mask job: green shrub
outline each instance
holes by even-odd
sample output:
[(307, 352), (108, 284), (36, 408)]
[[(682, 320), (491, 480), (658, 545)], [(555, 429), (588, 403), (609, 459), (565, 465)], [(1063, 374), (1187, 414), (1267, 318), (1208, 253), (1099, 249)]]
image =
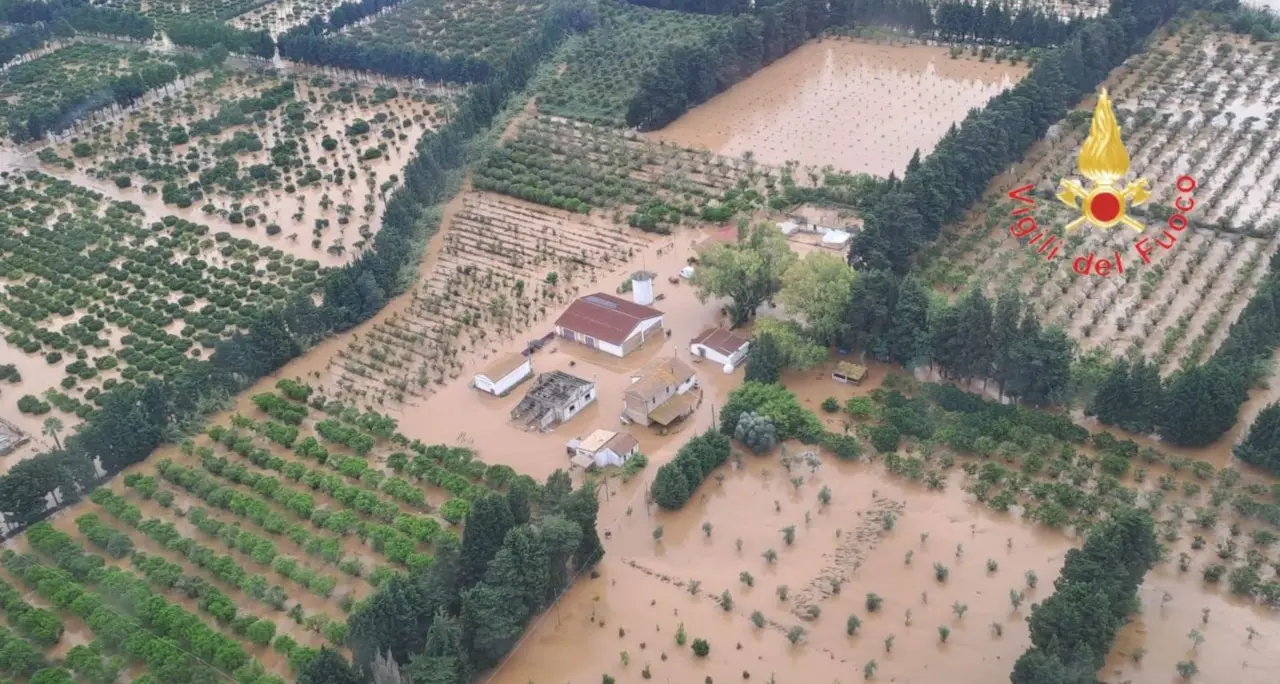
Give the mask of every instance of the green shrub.
[(17, 405), (20, 412), (25, 414), (34, 415), (42, 415), (48, 413), (51, 409), (50, 404), (42, 401), (32, 395), (25, 395), (18, 400)]

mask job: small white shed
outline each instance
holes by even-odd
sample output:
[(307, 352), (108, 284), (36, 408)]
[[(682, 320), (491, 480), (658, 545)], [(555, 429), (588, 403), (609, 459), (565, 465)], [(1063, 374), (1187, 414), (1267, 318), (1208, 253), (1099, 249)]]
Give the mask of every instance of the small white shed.
[(638, 452), (638, 442), (630, 433), (613, 431), (604, 429), (599, 428), (573, 446), (574, 454), (571, 459), (573, 464), (585, 468), (594, 467), (599, 468), (622, 465), (633, 455)]
[(531, 357), (516, 353), (503, 356), (492, 363), (474, 376), (473, 384), (477, 389), (496, 396), (503, 396), (518, 384), (532, 375), (533, 371)]
[(745, 337), (719, 327), (715, 327), (705, 330), (691, 341), (690, 348), (691, 356), (695, 359), (703, 358), (708, 359), (723, 367), (728, 367), (730, 372), (740, 364), (747, 355), (751, 341)]

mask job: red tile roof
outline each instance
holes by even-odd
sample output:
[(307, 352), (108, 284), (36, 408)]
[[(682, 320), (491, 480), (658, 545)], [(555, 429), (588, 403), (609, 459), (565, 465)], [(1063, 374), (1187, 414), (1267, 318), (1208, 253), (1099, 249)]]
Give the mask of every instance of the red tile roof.
[(650, 307), (642, 305), (605, 293), (594, 293), (583, 297), (573, 302), (563, 314), (556, 320), (555, 325), (608, 343), (621, 345), (642, 321), (663, 316), (662, 312)]
[(691, 344), (700, 344), (727, 356), (731, 355), (739, 350), (743, 346), (749, 343), (750, 339), (721, 328), (717, 327), (705, 330), (692, 340)]

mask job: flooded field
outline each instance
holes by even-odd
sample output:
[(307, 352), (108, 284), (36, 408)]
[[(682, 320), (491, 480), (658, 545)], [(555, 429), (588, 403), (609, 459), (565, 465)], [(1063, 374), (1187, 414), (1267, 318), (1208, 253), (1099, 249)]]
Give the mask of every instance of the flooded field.
[[(228, 71), (216, 73), (173, 96), (154, 101), (132, 112), (123, 122), (97, 125), (39, 153), (42, 170), (91, 187), (110, 197), (132, 201), (158, 216), (172, 214), (223, 230), (329, 266), (340, 265), (358, 255), (376, 231), (381, 211), (421, 135), (443, 124), (450, 96), (445, 88), (423, 90), (391, 79), (377, 84), (337, 79), (312, 73), (278, 76), (265, 72)], [(188, 190), (190, 181), (199, 181), (199, 191)]]
[[(966, 491), (974, 481), (956, 469), (940, 492), (889, 475), (880, 462), (840, 463), (825, 455), (812, 473), (805, 465), (788, 474), (778, 455), (742, 457), (742, 468), (727, 466), (705, 483), (682, 512), (667, 514), (645, 504), (644, 491), (654, 472), (689, 436), (712, 425), (714, 411), (741, 378), (700, 364), (695, 367), (706, 394), (696, 413), (667, 435), (632, 426), (652, 464), (630, 483), (609, 479), (600, 517), (609, 553), (597, 579), (583, 577), (559, 605), (542, 616), (519, 649), (488, 681), (593, 683), (607, 673), (621, 681), (640, 681), (645, 666), (656, 681), (739, 680), (745, 670), (753, 680), (847, 682), (874, 659), (877, 680), (929, 682), (957, 665), (982, 673), (983, 682), (1002, 680), (1027, 644), (1026, 619), (1031, 604), (1047, 596), (1066, 550), (1080, 538), (990, 510)], [(650, 343), (621, 361), (560, 340), (533, 356), (534, 372), (561, 370), (597, 381), (600, 399), (572, 420), (547, 433), (527, 432), (506, 417), (527, 386), (498, 399), (469, 388), (469, 372), (486, 362), (480, 353), (432, 395), (386, 406), (409, 438), (467, 444), (489, 462), (505, 463), (536, 478), (567, 465), (564, 442), (602, 427), (615, 430), (629, 374), (654, 358), (686, 354), (686, 339), (720, 320), (715, 302), (699, 303), (689, 287), (664, 282), (711, 233), (684, 230), (638, 249), (635, 259), (655, 272), (671, 338)], [(1109, 681), (1172, 681), (1174, 663), (1194, 657), (1206, 678), (1222, 672), (1241, 682), (1266, 682), (1266, 670), (1280, 665), (1264, 638), (1271, 609), (1235, 598), (1201, 579), (1201, 570), (1215, 562), (1210, 548), (1231, 538), (1232, 515), (1225, 510), (1219, 523), (1166, 538), (1170, 559), (1151, 573), (1142, 591), (1144, 612), (1125, 630), (1102, 676)], [(868, 393), (886, 375), (877, 367), (865, 385), (855, 390), (832, 382), (823, 369), (786, 377), (786, 383), (813, 410), (826, 398)], [(1185, 463), (1204, 459), (1219, 468), (1230, 463), (1229, 448), (1182, 452), (1157, 445), (1181, 471), (1154, 464), (1132, 488), (1152, 491), (1159, 474), (1190, 481)], [(336, 377), (328, 365), (344, 347), (334, 339), (279, 373), (333, 389)], [(1190, 521), (1193, 507), (1209, 508), (1209, 492), (1188, 490), (1162, 503), (1161, 519)], [(521, 334), (482, 345), (489, 357), (523, 347), (525, 338), (538, 336), (550, 321)], [(711, 654), (700, 659), (674, 642), (681, 622), (689, 639), (708, 638)], [(578, 291), (612, 290), (634, 267), (621, 265)], [(404, 298), (354, 335), (360, 341), (396, 313)], [(874, 614), (866, 609), (866, 593), (876, 593), (884, 602)], [(825, 485), (832, 493), (832, 504), (821, 506), (816, 495)], [(823, 590), (833, 576), (843, 578), (838, 595)], [(1186, 635), (1194, 628), (1207, 638), (1197, 649)], [(949, 568), (946, 582), (935, 579), (934, 562)], [(806, 631), (794, 646), (786, 634), (797, 625)], [(729, 590), (733, 608), (725, 612), (717, 597)], [(850, 614), (860, 620), (856, 635), (846, 635)], [(795, 544), (784, 542), (782, 529), (795, 526)], [(1188, 573), (1177, 568), (1182, 553), (1192, 557)], [(1017, 610), (1011, 606), (1010, 590), (1025, 594)], [(1027, 588), (1026, 571), (1035, 572), (1039, 586)], [(885, 529), (885, 511), (895, 512), (893, 529)], [(776, 564), (761, 558), (771, 548), (779, 554)], [(766, 620), (760, 629), (750, 619), (755, 610)], [(940, 643), (940, 626), (950, 629), (947, 644)], [(819, 617), (810, 620), (807, 605), (818, 605)], [(780, 584), (788, 586), (788, 600), (777, 598)], [(1265, 561), (1261, 576), (1275, 578)]]
[[(1199, 451), (1168, 449), (1146, 439), (1136, 445), (1153, 449), (1107, 480), (1099, 472), (1102, 454), (1086, 445), (1065, 460), (1062, 472), (1035, 465), (1014, 447), (983, 459), (908, 442), (895, 458), (917, 459), (929, 477), (908, 479), (863, 441), (864, 459), (848, 462), (792, 442), (765, 456), (738, 453), (704, 482), (680, 512), (661, 511), (645, 500), (654, 472), (690, 437), (717, 424), (717, 412), (744, 376), (689, 357), (689, 340), (709, 326), (724, 325), (723, 302), (701, 301), (680, 272), (707, 241), (734, 239), (734, 227), (643, 226), (641, 206), (671, 202), (679, 216), (697, 215), (704, 202), (771, 184), (786, 160), (884, 175), (901, 169), (918, 146), (923, 156), (952, 121), (1010, 85), (1026, 70), (950, 57), (929, 47), (879, 47), (833, 40), (810, 44), (653, 136), (661, 145), (548, 117), (522, 117), (492, 161), (445, 208), (416, 285), (365, 324), (330, 339), (237, 397), (203, 435), (160, 451), (5, 549), (49, 556), (58, 537), (147, 578), (155, 592), (230, 637), (255, 663), (282, 676), (295, 674), (296, 653), (326, 645), (343, 648), (346, 613), (392, 571), (430, 562), (434, 542), (460, 533), (471, 488), (493, 487), (493, 466), (541, 479), (570, 463), (565, 443), (600, 428), (630, 431), (651, 464), (628, 481), (605, 472), (599, 521), (607, 557), (531, 627), (511, 657), (480, 680), (497, 684), (589, 684), (618, 681), (770, 683), (1004, 681), (1027, 644), (1031, 607), (1051, 593), (1066, 552), (1094, 512), (1066, 511), (1053, 527), (1030, 514), (1032, 503), (1058, 494), (1036, 487), (1073, 481), (1076, 492), (1128, 491), (1134, 502), (1154, 510), (1168, 553), (1141, 588), (1142, 610), (1121, 635), (1100, 677), (1114, 683), (1175, 681), (1175, 663), (1195, 660), (1205, 682), (1274, 682), (1280, 659), (1273, 608), (1280, 603), (1274, 479), (1231, 467), (1230, 441)], [(46, 412), (14, 410), (19, 395), (48, 399), (64, 414), (82, 413), (110, 382), (166, 377), (187, 357), (198, 358), (251, 312), (305, 288), (375, 231), (382, 196), (439, 105), (364, 84), (293, 82), (292, 97), (197, 142), (176, 140), (224, 111), (215, 101), (261, 94), (286, 81), (243, 74), (200, 86), (55, 148), (44, 169), (85, 186), (60, 195), (37, 175), (4, 190), (21, 200), (8, 218), (31, 243), (5, 263), (6, 294), (41, 316), (5, 326), (0, 357), (15, 359), (21, 383), (0, 383), (1, 412), (33, 436), (33, 445), (0, 461), (0, 470), (55, 438), (42, 433)], [(552, 331), (553, 322), (577, 298), (597, 291), (628, 297), (629, 278), (637, 269), (653, 272), (665, 332), (621, 359), (552, 338), (531, 356), (534, 373), (562, 371), (596, 383), (598, 399), (565, 423), (540, 432), (510, 419), (532, 382), (494, 398), (469, 386), (474, 372)], [(1174, 303), (1164, 306), (1211, 347), (1247, 297), (1258, 264), (1280, 244), (1279, 233), (1218, 230), (1193, 233), (1167, 279), (1142, 296)], [(102, 242), (131, 251), (112, 259), (93, 307), (49, 306), (36, 247), (68, 259), (57, 237), (123, 236), (170, 213), (196, 223), (169, 222), (154, 237)], [(672, 356), (691, 363), (702, 392), (693, 414), (669, 429), (622, 426), (623, 394), (644, 365)], [(835, 361), (782, 379), (804, 406), (816, 412), (828, 396), (842, 404), (883, 386), (920, 390), (902, 372), (875, 365), (861, 386), (841, 385), (829, 379)], [(202, 164), (352, 170), (347, 182), (286, 189), (287, 177), (238, 190), (205, 182)], [(1192, 34), (1165, 44), (1195, 80), (1237, 57), (1242, 76), (1263, 72), (1240, 44)], [(417, 477), (396, 452), (411, 440), (465, 447), (427, 465), (463, 478), (437, 487)], [(1055, 141), (1040, 145), (1017, 177), (1059, 173), (1083, 134), (1069, 121)], [(1145, 95), (1129, 91), (1145, 61), (1113, 77), (1124, 125), (1144, 141), (1163, 129), (1128, 125)], [(617, 194), (592, 189), (558, 197), (537, 163), (572, 171)], [(1195, 149), (1228, 149), (1234, 115), (1209, 122), (1185, 139)], [(881, 102), (878, 116), (898, 127), (841, 137), (860, 102)], [(987, 474), (999, 468), (1022, 498), (1001, 513), (984, 493)], [(158, 189), (165, 181), (179, 190), (196, 173), (210, 196), (176, 210)], [(978, 243), (949, 255), (952, 264), (976, 264), (953, 288), (978, 277), (997, 279)], [(56, 656), (102, 636), (67, 612)], [(33, 606), (53, 605), (12, 563), (0, 568), (0, 581), (22, 588)], [(1134, 151), (1135, 171), (1166, 173), (1161, 161), (1196, 151)], [(165, 300), (146, 279), (168, 275), (192, 285)], [(1232, 168), (1257, 170), (1241, 196), (1271, 176), (1252, 151)], [(838, 413), (818, 413), (828, 430), (860, 434), (861, 425)], [(1182, 338), (1157, 343), (1171, 363), (1196, 348)], [(117, 184), (119, 156), (148, 160)], [(237, 621), (214, 616), (218, 596), (235, 606)], [(314, 231), (309, 251), (281, 226)], [(1279, 388), (1258, 391), (1240, 426)], [(1078, 295), (1111, 302), (1120, 295), (1091, 286)], [(1096, 321), (1071, 328), (1085, 340), (1106, 326)], [(146, 170), (165, 166), (184, 180), (145, 177)], [(1218, 328), (1196, 327), (1202, 311), (1218, 316)], [(767, 215), (760, 202), (740, 206), (742, 216)], [(1227, 202), (1235, 187), (1204, 184)], [(274, 647), (253, 638), (270, 624)], [(1235, 590), (1254, 572), (1253, 596)], [(956, 279), (934, 261), (944, 289)], [(1148, 345), (1164, 322), (1134, 339)], [(690, 642), (706, 640), (709, 652), (695, 655)], [(1201, 293), (1199, 302), (1174, 296), (1185, 289)], [(1195, 157), (1196, 173), (1217, 174)]]
[[(615, 486), (600, 514), (612, 536), (604, 542), (609, 553), (598, 578), (583, 578), (488, 681), (590, 683), (605, 674), (630, 682), (647, 670), (656, 681), (716, 681), (837, 682), (858, 680), (858, 671), (872, 666), (875, 681), (935, 682), (942, 673), (961, 667), (975, 681), (1003, 681), (1028, 642), (1026, 621), (1030, 605), (1048, 597), (1067, 548), (1080, 542), (1079, 538), (991, 511), (965, 492), (975, 481), (954, 470), (942, 492), (905, 483), (877, 463), (841, 463), (824, 456), (816, 469), (799, 463), (787, 468), (776, 453), (763, 458), (745, 454), (704, 483), (683, 510), (673, 515), (644, 504), (644, 483)], [(1125, 630), (1100, 676), (1106, 681), (1175, 681), (1174, 664), (1195, 659), (1205, 681), (1266, 682), (1280, 659), (1266, 643), (1274, 625), (1271, 609), (1235, 597), (1200, 578), (1200, 570), (1220, 561), (1224, 548), (1250, 545), (1228, 533), (1229, 520), (1170, 537), (1202, 495), (1184, 496), (1159, 513), (1169, 559), (1149, 574), (1141, 592), (1142, 611)], [(843, 398), (850, 394), (819, 374), (786, 379), (812, 407), (828, 394)], [(676, 641), (681, 625), (689, 640), (706, 638), (711, 654), (700, 659)], [(798, 626), (805, 630), (794, 645), (787, 636)], [(827, 487), (832, 503), (823, 506), (817, 495)], [(1187, 637), (1193, 629), (1203, 635), (1204, 646)], [(868, 610), (868, 593), (878, 596), (876, 611)], [(855, 635), (848, 634), (849, 616), (857, 617)], [(946, 580), (938, 580), (936, 563), (946, 568)], [(727, 610), (722, 596), (727, 590), (733, 603)], [(1263, 577), (1276, 577), (1263, 562)], [(805, 447), (787, 445), (793, 456)], [(950, 630), (943, 644), (938, 628)], [(773, 549), (776, 563), (764, 558)]]
[(313, 16), (318, 15), (326, 18), (333, 9), (342, 3), (338, 0), (277, 0), (262, 5), (245, 13), (235, 17), (228, 22), (231, 26), (245, 30), (266, 30), (275, 38), (294, 26), (304, 24)]
[[(1271, 162), (1280, 150), (1280, 137), (1271, 130), (1280, 96), (1280, 67), (1266, 45), (1252, 45), (1242, 38), (1192, 25), (1118, 67), (1107, 82), (1131, 160), (1130, 174), (1150, 180), (1153, 196), (1147, 203), (1146, 236), (1153, 252), (1147, 265), (1135, 250), (1136, 233), (1126, 228), (1065, 232), (1064, 225), (1080, 214), (1053, 198), (1058, 178), (1076, 176), (1077, 152), (1087, 133), (1094, 100), (1086, 100), (1044, 141), (1036, 145), (1012, 175), (1001, 176), (992, 186), (987, 200), (972, 212), (968, 228), (948, 231), (946, 240), (934, 251), (927, 274), (940, 290), (957, 293), (972, 283), (983, 283), (992, 292), (1015, 287), (1037, 302), (1044, 321), (1062, 326), (1087, 349), (1101, 348), (1115, 355), (1138, 351), (1161, 363), (1165, 371), (1212, 355), (1251, 296), (1270, 256), (1280, 247), (1280, 168)], [(1009, 233), (1013, 203), (1005, 194), (1024, 183), (1036, 187), (1036, 220), (1063, 241), (1063, 253), (1051, 261)], [(1189, 228), (1172, 243), (1159, 230), (1180, 193), (1175, 185), (1183, 174), (1196, 180)], [(1107, 256), (1120, 251), (1126, 272), (1109, 277), (1082, 277), (1072, 270), (1074, 258), (1092, 253)]]
[(953, 60), (945, 48), (916, 45), (894, 46), (832, 39), (809, 42), (648, 137), (688, 147), (703, 148), (736, 158), (749, 151), (757, 161), (777, 167), (794, 160), (802, 166), (833, 167), (855, 173), (867, 173), (883, 177), (892, 172), (902, 174), (915, 148), (925, 157), (950, 126), (962, 120), (970, 108), (983, 106), (991, 97), (1012, 86), (1029, 69), (1024, 65), (997, 64), (966, 57)]
[[(20, 459), (53, 446), (104, 400), (104, 392), (118, 385), (174, 376), (188, 359), (202, 359), (224, 338), (248, 325), (248, 316), (258, 308), (272, 306), (292, 293), (309, 292), (326, 273), (319, 264), (224, 234), (211, 235), (208, 226), (175, 219), (144, 223), (142, 208), (109, 203), (102, 194), (32, 170), (8, 176), (0, 191), (8, 210), (1, 219), (8, 239), (0, 265), (6, 306), (0, 310), (0, 360), (15, 370), (0, 384), (0, 417), (13, 422), (34, 438), (30, 444), (0, 461), (5, 470)], [(49, 264), (59, 264), (65, 271), (54, 271)]]

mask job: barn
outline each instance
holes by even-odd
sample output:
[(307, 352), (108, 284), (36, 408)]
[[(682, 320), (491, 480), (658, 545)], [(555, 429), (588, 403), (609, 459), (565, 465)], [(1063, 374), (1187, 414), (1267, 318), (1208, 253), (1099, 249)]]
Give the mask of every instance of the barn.
[(595, 293), (580, 298), (572, 303), (568, 308), (555, 322), (555, 330), (557, 335), (620, 358), (624, 357), (647, 340), (663, 335), (663, 313), (649, 306), (640, 304), (605, 293)]

